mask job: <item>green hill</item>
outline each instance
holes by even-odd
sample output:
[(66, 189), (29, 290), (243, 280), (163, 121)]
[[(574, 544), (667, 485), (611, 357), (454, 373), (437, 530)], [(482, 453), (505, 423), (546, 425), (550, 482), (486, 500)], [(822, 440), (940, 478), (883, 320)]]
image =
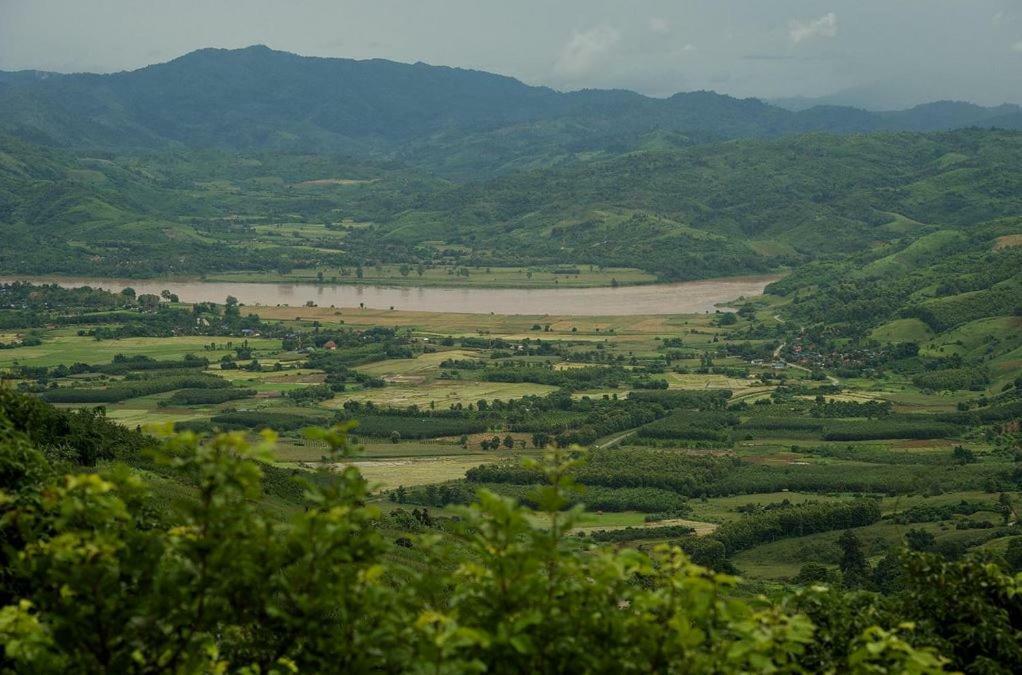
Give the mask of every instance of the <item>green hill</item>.
[[(681, 149), (644, 151), (552, 169), (536, 169), (467, 184), (448, 183), (393, 163), (322, 154), (280, 153), (233, 154), (214, 150), (124, 154), (49, 149), (10, 138), (0, 140), (0, 219), (13, 246), (0, 251), (0, 267), (9, 272), (69, 272), (149, 276), (162, 273), (194, 274), (229, 269), (261, 270), (350, 265), (373, 261), (494, 266), (573, 263), (639, 268), (665, 279), (689, 279), (758, 272), (868, 251), (868, 262), (854, 274), (880, 277), (938, 260), (960, 249), (975, 224), (1022, 212), (1022, 132), (967, 130), (935, 134), (811, 135), (705, 144)], [(300, 241), (261, 236), (259, 227), (300, 222), (313, 229)]]
[(435, 240), (489, 251), (493, 261), (538, 259), (640, 267), (672, 280), (761, 270), (780, 264), (794, 265), (827, 255), (846, 255), (873, 248), (888, 256), (917, 238), (930, 235), (895, 259), (872, 263), (875, 269), (937, 257), (950, 249), (973, 224), (1022, 212), (1022, 177), (1017, 168), (1022, 148), (1022, 133), (970, 130), (938, 134), (895, 134), (839, 136), (815, 134), (771, 140), (745, 140), (702, 145), (681, 150), (636, 153), (564, 168), (521, 172), (488, 181), (456, 186), (423, 197), (411, 195), (396, 214), (378, 214), (379, 229), (360, 234), (413, 244)]
[(647, 148), (669, 138), (669, 147), (714, 139), (772, 136), (813, 131), (852, 133), (886, 130), (936, 131), (977, 125), (1017, 127), (1018, 107), (986, 108), (944, 101), (894, 113), (874, 113), (847, 107), (819, 106), (795, 113), (754, 99), (741, 100), (707, 91), (680, 93), (662, 100), (620, 90), (588, 90), (565, 93), (524, 84), (512, 78), (478, 71), (387, 61), (305, 57), (255, 46), (239, 50), (202, 49), (162, 64), (116, 74), (0, 73), (0, 131), (51, 145), (126, 150), (184, 147), (255, 151), (342, 152), (367, 157), (392, 157), (461, 179)]

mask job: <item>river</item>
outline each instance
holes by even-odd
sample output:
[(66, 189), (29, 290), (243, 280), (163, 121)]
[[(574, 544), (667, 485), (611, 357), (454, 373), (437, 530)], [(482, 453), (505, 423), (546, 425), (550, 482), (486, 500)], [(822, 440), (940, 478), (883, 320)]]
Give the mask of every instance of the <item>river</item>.
[(227, 296), (233, 296), (246, 305), (303, 306), (310, 301), (321, 307), (351, 308), (363, 305), (368, 308), (434, 312), (523, 315), (605, 316), (696, 313), (713, 312), (719, 304), (737, 299), (761, 294), (766, 285), (780, 277), (774, 276), (748, 276), (675, 283), (617, 287), (518, 289), (494, 288), (402, 287), (397, 286), (293, 283), (262, 283), (92, 278), (76, 277), (0, 277), (0, 282), (25, 281), (36, 283), (57, 283), (65, 287), (91, 286), (118, 292), (129, 285), (139, 293), (160, 293), (165, 288), (187, 303), (208, 301), (222, 303)]

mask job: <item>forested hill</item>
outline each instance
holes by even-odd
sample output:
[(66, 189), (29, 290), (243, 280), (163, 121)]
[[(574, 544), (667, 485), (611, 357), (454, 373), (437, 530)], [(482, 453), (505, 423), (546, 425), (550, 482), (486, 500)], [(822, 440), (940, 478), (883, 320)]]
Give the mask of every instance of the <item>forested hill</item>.
[[(1022, 213), (1022, 132), (963, 130), (930, 134), (811, 135), (719, 142), (670, 151), (645, 151), (553, 169), (525, 171), (467, 184), (445, 182), (395, 164), (318, 154), (175, 151), (135, 155), (56, 150), (0, 136), (0, 220), (10, 246), (0, 250), (0, 267), (11, 272), (67, 272), (143, 276), (164, 273), (192, 274), (227, 269), (259, 269), (351, 265), (372, 261), (493, 266), (572, 263), (640, 268), (672, 280), (761, 272), (831, 256), (842, 256), (888, 244), (902, 246), (937, 230), (971, 231), (977, 224)], [(290, 243), (259, 229), (280, 222), (326, 223), (338, 233)]]
[(643, 148), (674, 148), (708, 140), (817, 131), (842, 133), (884, 130), (930, 131), (970, 126), (1022, 127), (1022, 118), (1017, 107), (986, 108), (953, 102), (934, 103), (900, 112), (879, 113), (826, 105), (794, 113), (753, 99), (741, 100), (708, 92), (682, 93), (660, 100), (625, 91), (592, 90), (563, 93), (489, 73), (421, 64), (303, 57), (259, 46), (236, 50), (204, 49), (163, 64), (115, 74), (0, 73), (0, 130), (43, 144), (95, 149), (139, 150), (179, 146), (241, 150), (341, 151), (366, 156), (399, 158), (418, 166), (461, 178)]
[(1022, 213), (1022, 136), (1019, 132), (964, 130), (939, 134), (807, 135), (770, 140), (744, 140), (702, 145), (679, 151), (632, 153), (617, 158), (556, 169), (517, 173), (495, 179), (409, 197), (396, 216), (378, 215), (379, 228), (371, 234), (408, 243), (435, 241), (489, 248), (503, 256), (643, 267), (670, 280), (757, 271), (779, 263), (794, 264), (827, 255), (845, 255), (898, 239), (907, 242), (940, 228), (968, 229), (981, 222)]

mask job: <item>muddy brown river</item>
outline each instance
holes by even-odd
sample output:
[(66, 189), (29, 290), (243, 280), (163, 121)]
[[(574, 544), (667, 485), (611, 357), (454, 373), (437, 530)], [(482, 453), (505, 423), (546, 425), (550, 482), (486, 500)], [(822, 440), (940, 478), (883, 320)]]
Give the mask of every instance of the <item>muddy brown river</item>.
[(0, 278), (4, 282), (19, 280), (37, 283), (56, 283), (66, 287), (92, 286), (114, 291), (130, 286), (138, 293), (160, 293), (165, 288), (187, 303), (208, 301), (222, 303), (227, 296), (233, 296), (246, 305), (303, 306), (310, 301), (321, 307), (351, 308), (363, 305), (368, 308), (419, 311), (519, 315), (558, 315), (593, 316), (705, 313), (715, 311), (721, 303), (761, 294), (767, 284), (779, 278), (775, 276), (751, 276), (715, 279), (680, 283), (617, 287), (524, 289), (405, 287), (374, 285), (341, 285), (298, 283), (259, 283), (88, 278), (80, 277), (44, 277)]

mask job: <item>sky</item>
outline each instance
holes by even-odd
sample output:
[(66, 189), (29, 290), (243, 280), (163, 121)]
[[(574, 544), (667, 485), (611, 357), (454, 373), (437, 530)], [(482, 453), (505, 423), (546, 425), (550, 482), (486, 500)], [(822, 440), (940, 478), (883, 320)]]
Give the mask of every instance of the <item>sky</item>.
[(1008, 101), (1022, 104), (1022, 0), (249, 0), (0, 0), (0, 70), (36, 69), (63, 72), (112, 72), (162, 62), (202, 47), (234, 48), (257, 44), (305, 55), (387, 59), (481, 69), (564, 90), (584, 88), (625, 88), (656, 96), (702, 89), (764, 98), (837, 96), (872, 107), (893, 107), (937, 99), (968, 100), (988, 105)]

